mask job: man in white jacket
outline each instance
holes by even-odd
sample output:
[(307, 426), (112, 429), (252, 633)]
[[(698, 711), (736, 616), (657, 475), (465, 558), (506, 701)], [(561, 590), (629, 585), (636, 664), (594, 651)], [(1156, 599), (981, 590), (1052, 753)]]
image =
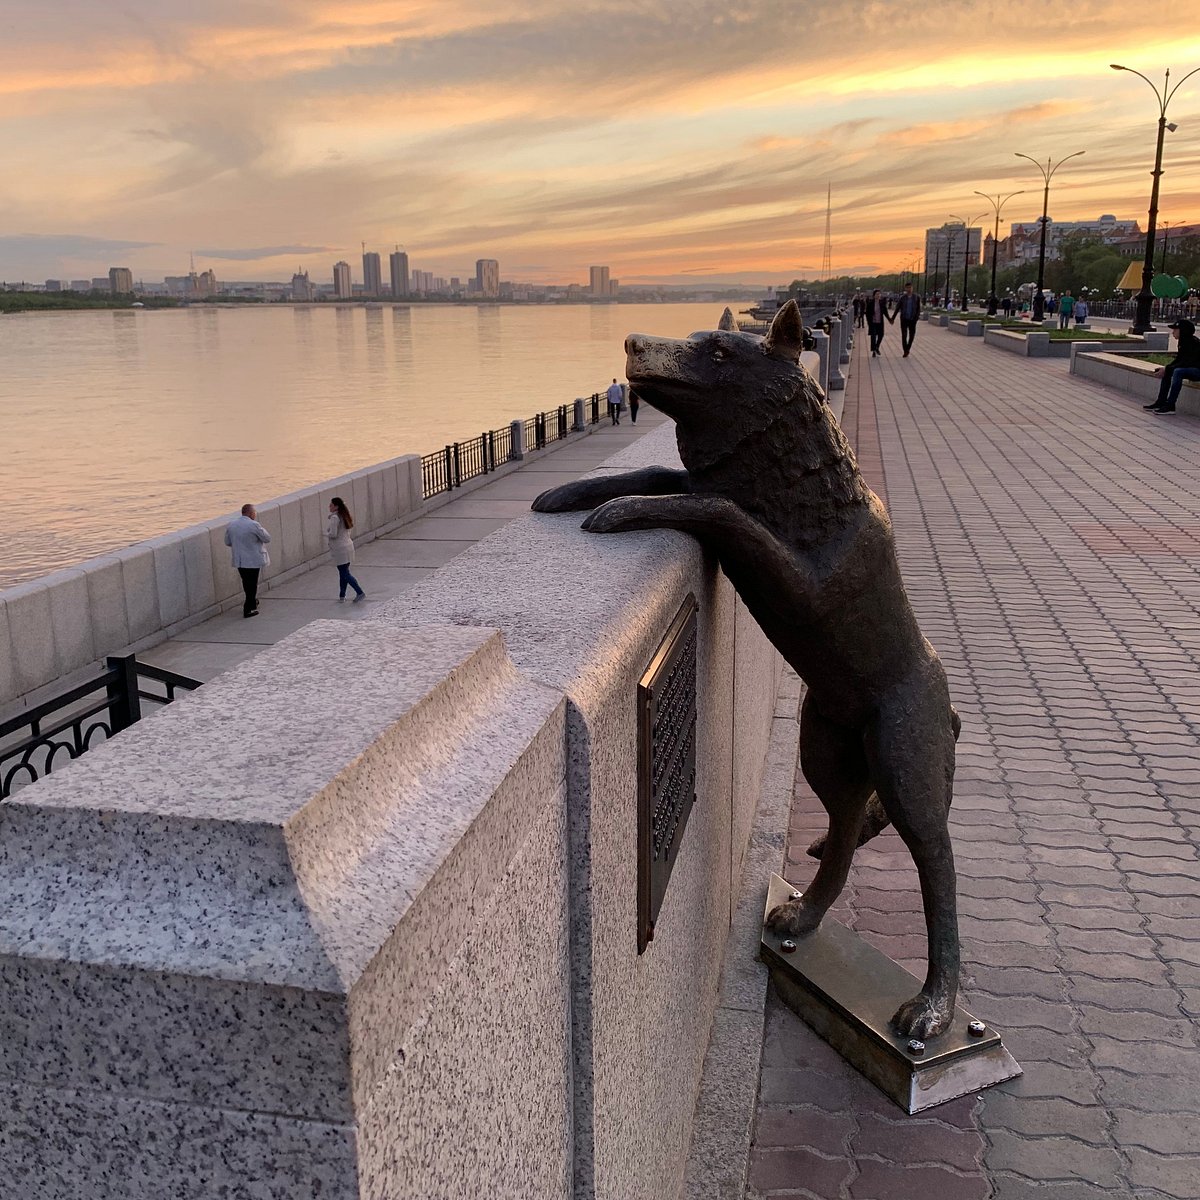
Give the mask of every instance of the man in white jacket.
[(240, 575), (245, 596), (243, 611), (244, 619), (258, 614), (257, 587), (260, 570), (270, 562), (266, 545), (271, 539), (269, 532), (257, 522), (255, 505), (249, 503), (242, 506), (241, 515), (228, 525), (224, 537), (224, 542), (232, 550), (232, 563)]

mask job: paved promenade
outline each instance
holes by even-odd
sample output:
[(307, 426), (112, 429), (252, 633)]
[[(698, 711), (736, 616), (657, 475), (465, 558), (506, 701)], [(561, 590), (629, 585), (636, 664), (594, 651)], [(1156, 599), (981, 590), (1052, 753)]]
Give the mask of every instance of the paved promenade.
[[(959, 877), (966, 1005), (1001, 1030), (1026, 1074), (1007, 1084), (909, 1119), (860, 1078), (772, 997), (768, 1005), (755, 1145), (750, 1166), (751, 1194), (873, 1200), (934, 1196), (947, 1200), (1094, 1200), (1098, 1197), (1200, 1197), (1200, 863), (1200, 420), (1147, 416), (1136, 401), (1071, 378), (1064, 361), (1020, 358), (922, 323), (912, 357), (901, 358), (898, 336), (887, 336), (880, 359), (871, 360), (860, 337), (842, 423), (860, 448), (864, 472), (890, 506), (907, 584), (926, 634), (942, 655), (963, 722), (952, 821)], [(838, 915), (919, 976), (924, 972), (924, 933), (915, 873), (898, 837), (890, 831), (860, 852)], [(788, 875), (802, 886), (813, 872), (803, 848), (824, 826), (823, 813), (800, 779), (788, 837)]]
[(309, 571), (261, 594), (259, 617), (243, 619), (240, 606), (193, 627), (139, 655), (142, 660), (206, 682), (317, 618), (358, 620), (368, 615), (374, 603), (399, 595), (458, 554), (508, 522), (529, 512), (530, 501), (544, 489), (578, 478), (666, 419), (647, 406), (641, 406), (636, 425), (625, 411), (619, 426), (612, 426), (606, 417), (588, 436), (557, 445), (513, 471), (454, 498), (432, 512), (356, 549), (356, 558), (352, 570), (369, 597), (365, 603), (337, 603), (338, 570), (326, 558)]

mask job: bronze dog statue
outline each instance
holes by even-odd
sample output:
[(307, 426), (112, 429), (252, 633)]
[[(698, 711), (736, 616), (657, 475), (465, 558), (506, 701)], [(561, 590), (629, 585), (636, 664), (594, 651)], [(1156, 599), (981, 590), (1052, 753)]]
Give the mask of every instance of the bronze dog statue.
[(928, 971), (922, 990), (897, 1010), (891, 1024), (898, 1035), (930, 1039), (946, 1029), (953, 1015), (960, 971), (954, 865), (947, 825), (959, 724), (938, 655), (922, 635), (903, 586), (888, 515), (861, 477), (853, 453), (816, 384), (798, 362), (804, 331), (798, 307), (791, 301), (778, 312), (765, 339), (725, 329), (680, 340), (631, 335), (626, 341), (628, 381), (639, 397), (675, 420), (683, 471), (655, 467), (567, 484), (542, 493), (532, 505), (540, 513), (592, 509), (582, 528), (601, 533), (668, 527), (690, 533), (715, 553), (727, 577), (766, 635), (808, 686), (801, 714), (801, 767), (829, 816), (829, 834), (810, 851), (821, 858), (817, 873), (803, 897), (775, 908), (767, 917), (770, 927), (799, 937), (815, 929), (844, 887), (856, 846), (893, 822), (918, 869), (928, 934)]

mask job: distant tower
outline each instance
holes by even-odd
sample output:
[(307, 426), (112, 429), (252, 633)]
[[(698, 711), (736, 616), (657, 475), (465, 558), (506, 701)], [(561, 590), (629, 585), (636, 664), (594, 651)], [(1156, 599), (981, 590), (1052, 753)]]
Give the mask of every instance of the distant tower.
[(397, 246), (395, 251), (389, 256), (391, 291), (394, 298), (408, 297), (410, 290), (410, 280), (408, 255)]
[(831, 263), (831, 253), (832, 249), (831, 238), (831, 181), (827, 186), (827, 206), (821, 274), (823, 280), (827, 282), (831, 279), (832, 274)]
[(344, 261), (340, 261), (334, 264), (333, 271), (334, 288), (336, 297), (340, 299), (350, 299), (353, 294), (350, 264)]
[(382, 289), (381, 264), (380, 255), (376, 252), (365, 252), (365, 242), (362, 243), (363, 251), (362, 257), (363, 269), (363, 290), (365, 295), (373, 297), (380, 296)]
[(476, 261), (476, 278), (477, 290), (482, 296), (493, 298), (499, 296), (499, 264), (497, 260), (489, 259), (481, 259)]

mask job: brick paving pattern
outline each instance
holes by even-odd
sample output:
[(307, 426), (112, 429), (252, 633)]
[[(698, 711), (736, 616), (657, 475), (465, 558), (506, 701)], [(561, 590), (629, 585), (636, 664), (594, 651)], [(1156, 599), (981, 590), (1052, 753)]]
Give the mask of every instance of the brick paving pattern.
[[(926, 635), (940, 651), (963, 722), (951, 823), (958, 866), (965, 1004), (998, 1028), (1025, 1071), (1022, 1078), (909, 1119), (770, 997), (749, 1194), (867, 1200), (936, 1196), (941, 1200), (1093, 1200), (1097, 1197), (1192, 1200), (1200, 1195), (1200, 1059), (1195, 1018), (1200, 1011), (1200, 748), (1200, 422), (1147, 417), (1135, 401), (1070, 377), (1065, 362), (1022, 359), (924, 324), (908, 361), (888, 339), (875, 361), (859, 345), (847, 397), (846, 428), (863, 448), (863, 472), (876, 489), (884, 479), (907, 585)], [(915, 870), (892, 831), (861, 850), (836, 915), (919, 976), (924, 973), (924, 932)], [(823, 811), (800, 779), (788, 836), (788, 875), (803, 887), (813, 872), (803, 848), (824, 826)]]

